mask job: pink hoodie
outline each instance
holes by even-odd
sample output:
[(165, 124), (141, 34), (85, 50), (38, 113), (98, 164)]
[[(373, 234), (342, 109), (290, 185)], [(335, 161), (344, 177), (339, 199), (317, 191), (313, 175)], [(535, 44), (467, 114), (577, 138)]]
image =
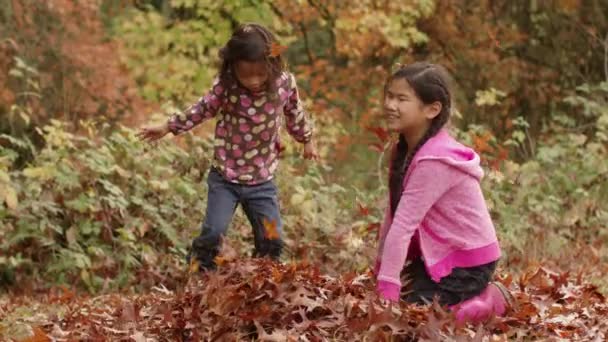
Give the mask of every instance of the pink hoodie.
[(380, 270), (377, 278), (379, 282), (388, 282), (401, 287), (400, 274), (404, 266), (412, 238), (417, 233), (421, 253), (428, 272), (432, 279), (438, 283), (441, 278), (450, 274), (454, 267), (473, 267), (497, 260), (501, 255), (494, 227), (481, 190), (480, 181), (483, 175), (479, 156), (471, 149), (457, 142), (444, 129), (428, 140), (416, 154), (404, 177), (402, 197), (396, 210), (394, 218), (390, 216), (390, 210), (386, 210), (384, 222), (380, 229), (378, 254), (380, 263)]

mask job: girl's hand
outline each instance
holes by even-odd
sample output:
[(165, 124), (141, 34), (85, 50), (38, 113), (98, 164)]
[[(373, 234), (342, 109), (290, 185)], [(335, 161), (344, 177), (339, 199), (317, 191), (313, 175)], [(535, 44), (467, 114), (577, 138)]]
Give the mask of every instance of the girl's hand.
[(304, 153), (303, 155), (305, 159), (312, 160), (318, 160), (319, 157), (314, 144), (312, 141), (310, 141), (304, 144)]
[(141, 140), (148, 142), (153, 142), (160, 139), (170, 132), (167, 123), (161, 125), (149, 127), (144, 127), (138, 132), (136, 136)]

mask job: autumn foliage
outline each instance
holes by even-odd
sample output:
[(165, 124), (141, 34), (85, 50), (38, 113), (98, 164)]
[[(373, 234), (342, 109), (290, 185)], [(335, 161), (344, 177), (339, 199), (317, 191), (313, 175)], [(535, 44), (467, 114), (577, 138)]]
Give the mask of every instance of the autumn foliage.
[(217, 272), (197, 274), (182, 278), (183, 284), (171, 290), (160, 284), (147, 293), (132, 295), (113, 294), (96, 297), (81, 296), (64, 289), (43, 297), (41, 301), (51, 310), (61, 311), (61, 316), (49, 312), (45, 319), (31, 320), (33, 336), (22, 341), (47, 341), (48, 336), (58, 340), (118, 340), (145, 341), (150, 338), (160, 341), (184, 340), (189, 341), (211, 340), (216, 341), (254, 340), (267, 341), (298, 341), (304, 338), (310, 341), (338, 340), (342, 341), (363, 340), (388, 340), (392, 338), (422, 340), (440, 340), (457, 337), (478, 340), (490, 337), (492, 341), (529, 340), (556, 338), (571, 340), (604, 340), (608, 327), (608, 303), (595, 286), (585, 282), (582, 276), (559, 273), (541, 267), (527, 270), (518, 278), (505, 277), (500, 280), (511, 289), (516, 297), (517, 307), (505, 317), (495, 318), (478, 327), (455, 325), (452, 314), (447, 310), (436, 305), (424, 306), (403, 304), (387, 306), (379, 302), (374, 292), (374, 282), (370, 274), (347, 273), (337, 278), (322, 274), (314, 265), (301, 263), (277, 264), (270, 260), (232, 260), (221, 266)]
[[(606, 303), (608, 194), (608, 7), (605, 1), (551, 1), (345, 1), (137, 0), (44, 1), (0, 0), (0, 292), (0, 340), (29, 341), (115, 340), (134, 341), (260, 340), (271, 341), (442, 340), (606, 340), (608, 332)], [(513, 291), (519, 305), (505, 317), (496, 318), (477, 326), (456, 326), (448, 309), (403, 304), (386, 307), (375, 297), (374, 280), (368, 271), (386, 201), (386, 170), (389, 148), (395, 139), (383, 126), (381, 102), (385, 78), (399, 64), (423, 59), (442, 64), (450, 71), (455, 105), (449, 127), (454, 135), (480, 153), (485, 173), (482, 187), (504, 251), (497, 278)], [(148, 147), (135, 140), (133, 130), (143, 122), (164, 121), (169, 113), (187, 106), (207, 89), (216, 72), (218, 51), (238, 22), (261, 21), (275, 31), (280, 42), (270, 47), (270, 56), (282, 55), (297, 78), (305, 108), (313, 116), (320, 161), (315, 164), (300, 161), (300, 146), (286, 138), (277, 176), (285, 241), (282, 263), (249, 259), (252, 232), (245, 217), (238, 210), (213, 273), (200, 273), (184, 262), (189, 242), (198, 231), (207, 200), (205, 180), (213, 144), (207, 134), (212, 124)], [(278, 239), (277, 221), (263, 221), (266, 238)]]

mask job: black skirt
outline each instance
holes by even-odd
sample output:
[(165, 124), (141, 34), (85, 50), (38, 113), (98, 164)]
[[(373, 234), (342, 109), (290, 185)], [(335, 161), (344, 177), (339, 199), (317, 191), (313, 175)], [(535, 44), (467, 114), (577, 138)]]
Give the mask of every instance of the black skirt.
[(497, 263), (496, 261), (479, 266), (467, 268), (454, 268), (448, 276), (441, 278), (439, 283), (432, 280), (425, 267), (424, 263), (421, 258), (417, 258), (403, 269), (402, 275), (404, 286), (402, 290), (402, 300), (412, 303), (425, 304), (433, 302), (436, 296), (440, 305), (449, 306), (457, 304), (478, 295), (487, 287), (493, 276)]

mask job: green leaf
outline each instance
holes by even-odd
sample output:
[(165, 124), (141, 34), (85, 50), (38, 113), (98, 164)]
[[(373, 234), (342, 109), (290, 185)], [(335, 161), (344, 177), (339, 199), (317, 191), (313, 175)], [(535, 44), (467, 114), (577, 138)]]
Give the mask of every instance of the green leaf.
[(29, 167), (23, 170), (23, 175), (29, 178), (33, 178), (37, 179), (41, 181), (46, 181), (50, 180), (54, 178), (56, 169), (50, 165), (45, 165), (38, 167)]
[(73, 209), (80, 213), (85, 213), (94, 209), (95, 200), (84, 193), (80, 193), (77, 198), (65, 202), (66, 208)]

